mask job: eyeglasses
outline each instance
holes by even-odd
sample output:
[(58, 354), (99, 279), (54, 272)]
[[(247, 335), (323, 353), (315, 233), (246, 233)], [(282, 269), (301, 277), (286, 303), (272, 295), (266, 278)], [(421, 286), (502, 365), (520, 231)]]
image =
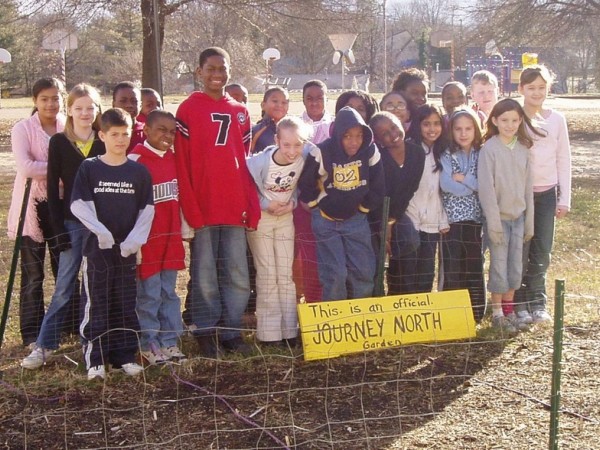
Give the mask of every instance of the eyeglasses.
[(394, 105), (393, 104), (389, 104), (384, 107), (385, 112), (386, 111), (391, 112), (395, 110), (403, 111), (407, 109), (407, 105), (402, 103)]

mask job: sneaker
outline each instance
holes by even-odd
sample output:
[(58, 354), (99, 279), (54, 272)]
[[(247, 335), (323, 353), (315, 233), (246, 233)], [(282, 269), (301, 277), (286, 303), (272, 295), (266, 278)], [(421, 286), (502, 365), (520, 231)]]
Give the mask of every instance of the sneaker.
[(175, 346), (168, 347), (164, 347), (160, 349), (160, 350), (164, 356), (165, 355), (170, 361), (178, 362), (182, 362), (186, 360), (187, 360), (187, 358), (185, 354), (180, 350), (178, 346), (174, 345)]
[(168, 362), (170, 358), (166, 355), (160, 350), (151, 350), (145, 351), (141, 351), (141, 356), (151, 365), (155, 365), (164, 364)]
[(207, 358), (218, 359), (221, 355), (221, 350), (216, 340), (215, 336), (211, 335), (203, 335), (195, 337), (198, 344), (201, 355)]
[(244, 342), (244, 340), (240, 337), (235, 337), (235, 338), (223, 341), (222, 340), (222, 345), (226, 351), (238, 353), (243, 356), (247, 356), (252, 355), (253, 351), (252, 347), (248, 344)]
[(136, 376), (142, 373), (144, 369), (143, 368), (142, 366), (136, 363), (125, 363), (119, 368), (115, 368), (115, 370), (119, 370), (129, 376)]
[(517, 329), (506, 316), (493, 316), (492, 319), (492, 325), (493, 327), (498, 328), (508, 333), (516, 333)]
[(106, 376), (105, 367), (102, 365), (98, 366), (95, 366), (88, 369), (87, 379), (89, 380), (100, 379), (104, 380)]
[(508, 314), (507, 313), (506, 317), (515, 328), (520, 331), (528, 330), (530, 326), (526, 323), (520, 320), (518, 316), (513, 312)]
[(534, 310), (536, 311), (532, 311), (532, 315), (533, 323), (545, 323), (552, 322), (552, 318), (551, 317), (546, 310)]
[(530, 313), (526, 310), (521, 310), (523, 311), (516, 311), (515, 313), (518, 320), (522, 323), (529, 325), (533, 323), (533, 319)]
[(44, 365), (49, 356), (54, 352), (54, 350), (39, 348), (41, 347), (35, 347), (28, 356), (23, 359), (21, 363), (22, 367), (30, 370), (37, 369)]

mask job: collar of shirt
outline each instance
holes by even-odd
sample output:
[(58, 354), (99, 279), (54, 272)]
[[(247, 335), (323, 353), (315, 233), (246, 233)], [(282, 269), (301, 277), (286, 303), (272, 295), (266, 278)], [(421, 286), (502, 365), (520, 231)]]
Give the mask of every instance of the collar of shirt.
[(145, 141), (144, 142), (144, 146), (162, 158), (166, 153), (166, 151), (162, 151), (153, 147), (153, 146), (149, 144), (147, 140)]

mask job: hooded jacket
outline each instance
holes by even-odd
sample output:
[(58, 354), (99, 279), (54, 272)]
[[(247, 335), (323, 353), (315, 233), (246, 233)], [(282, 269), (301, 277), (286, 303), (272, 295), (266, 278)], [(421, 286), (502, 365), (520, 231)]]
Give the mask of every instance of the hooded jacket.
[[(299, 181), (300, 199), (312, 208), (319, 207), (323, 216), (333, 220), (347, 220), (359, 211), (367, 213), (381, 204), (385, 191), (384, 174), (379, 151), (373, 141), (372, 131), (354, 109), (346, 106), (338, 112), (334, 122), (332, 136), (324, 141), (311, 151), (306, 161), (305, 166)], [(350, 129), (357, 126), (363, 127), (363, 142), (355, 156), (347, 156), (342, 144), (343, 135)]]

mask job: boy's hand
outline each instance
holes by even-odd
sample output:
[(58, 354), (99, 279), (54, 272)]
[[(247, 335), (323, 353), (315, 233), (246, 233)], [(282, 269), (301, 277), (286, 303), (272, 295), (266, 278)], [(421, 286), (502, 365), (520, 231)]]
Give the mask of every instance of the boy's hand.
[(113, 238), (112, 234), (108, 232), (109, 233), (101, 233), (97, 235), (99, 248), (102, 249), (108, 249), (112, 248), (115, 244), (114, 238)]
[(140, 247), (138, 244), (125, 241), (120, 244), (121, 254), (123, 257), (127, 257), (133, 254), (137, 253)]

